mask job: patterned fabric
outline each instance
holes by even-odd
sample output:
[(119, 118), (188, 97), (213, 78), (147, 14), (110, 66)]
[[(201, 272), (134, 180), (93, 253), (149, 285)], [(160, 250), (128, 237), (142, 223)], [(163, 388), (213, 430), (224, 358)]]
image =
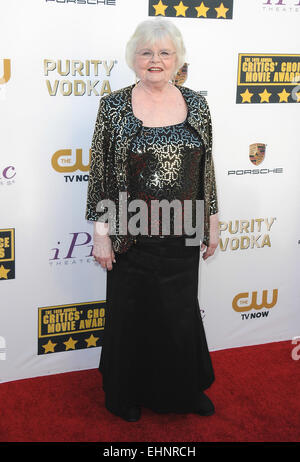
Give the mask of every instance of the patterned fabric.
[[(203, 182), (201, 172), (202, 143), (200, 137), (185, 122), (165, 127), (145, 127), (133, 138), (130, 151), (130, 185), (131, 199), (142, 199), (147, 205), (147, 212), (148, 216), (147, 229), (143, 230), (143, 234), (169, 234), (162, 226), (163, 221), (162, 215), (151, 208), (152, 201), (158, 201), (167, 200), (169, 204), (177, 204), (178, 209), (170, 207), (165, 217), (164, 225), (170, 227), (170, 236), (179, 235), (187, 231), (186, 225), (196, 228), (196, 199), (200, 199), (201, 189), (199, 184)], [(192, 204), (191, 213), (189, 217), (184, 201), (189, 199)], [(178, 224), (178, 229), (174, 226)]]
[[(131, 102), (133, 85), (127, 87), (114, 92), (101, 98), (92, 141), (91, 152), (91, 161), (88, 186), (86, 216), (86, 220), (97, 221), (105, 221), (109, 220), (110, 224), (112, 245), (115, 252), (124, 253), (133, 243), (134, 237), (124, 232), (120, 210), (124, 209), (123, 195), (119, 201), (119, 192), (123, 193), (130, 199), (129, 180), (129, 163), (130, 145), (134, 136), (142, 129), (142, 121), (134, 116)], [(209, 245), (210, 215), (218, 213), (217, 195), (213, 160), (212, 155), (212, 129), (210, 112), (206, 99), (199, 93), (182, 86), (177, 86), (186, 102), (188, 109), (187, 123), (196, 130), (202, 140), (205, 152), (204, 173), (204, 236), (203, 243)], [(114, 214), (110, 207), (107, 215), (109, 219), (103, 219), (101, 211), (97, 211), (98, 202), (108, 198), (116, 207)]]

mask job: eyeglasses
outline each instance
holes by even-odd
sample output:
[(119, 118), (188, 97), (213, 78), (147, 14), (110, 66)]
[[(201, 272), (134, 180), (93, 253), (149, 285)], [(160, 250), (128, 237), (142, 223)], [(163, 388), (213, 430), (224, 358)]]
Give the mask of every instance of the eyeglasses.
[[(149, 50), (141, 50), (135, 53), (141, 58), (139, 59), (148, 60), (153, 59), (153, 58), (155, 54), (153, 51)], [(173, 56), (171, 55), (176, 54), (176, 52), (172, 52), (167, 50), (162, 50), (157, 53), (157, 54), (161, 60), (168, 60)]]

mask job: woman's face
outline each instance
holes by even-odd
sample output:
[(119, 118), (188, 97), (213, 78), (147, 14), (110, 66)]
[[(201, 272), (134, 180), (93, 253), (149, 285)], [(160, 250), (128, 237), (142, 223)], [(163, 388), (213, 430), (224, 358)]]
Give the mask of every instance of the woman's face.
[(166, 83), (173, 78), (176, 67), (177, 59), (174, 44), (170, 38), (167, 37), (152, 45), (146, 44), (137, 47), (134, 64), (134, 69), (138, 77), (142, 83), (155, 86)]

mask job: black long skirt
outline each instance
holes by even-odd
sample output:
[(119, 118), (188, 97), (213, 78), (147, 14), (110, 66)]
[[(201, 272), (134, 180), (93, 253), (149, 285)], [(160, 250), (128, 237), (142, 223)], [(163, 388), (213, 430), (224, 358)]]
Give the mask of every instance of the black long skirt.
[(200, 246), (186, 246), (184, 237), (154, 238), (142, 237), (123, 254), (117, 254), (113, 269), (107, 272), (106, 320), (99, 369), (102, 374), (106, 409), (116, 413), (125, 405), (137, 404), (159, 413), (187, 413), (196, 411), (199, 395), (214, 382), (214, 373), (198, 304), (198, 282), (200, 251)]

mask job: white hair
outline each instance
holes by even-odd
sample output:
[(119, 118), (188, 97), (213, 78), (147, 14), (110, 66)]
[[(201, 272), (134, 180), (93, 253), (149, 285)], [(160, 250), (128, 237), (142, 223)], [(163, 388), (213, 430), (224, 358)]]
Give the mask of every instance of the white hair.
[(134, 71), (135, 54), (138, 47), (147, 44), (152, 45), (167, 37), (170, 38), (174, 45), (177, 59), (175, 73), (182, 67), (185, 62), (185, 55), (186, 51), (180, 30), (170, 21), (160, 18), (154, 18), (156, 19), (145, 20), (138, 25), (134, 33), (128, 42), (126, 47), (126, 51), (125, 55), (128, 66)]

